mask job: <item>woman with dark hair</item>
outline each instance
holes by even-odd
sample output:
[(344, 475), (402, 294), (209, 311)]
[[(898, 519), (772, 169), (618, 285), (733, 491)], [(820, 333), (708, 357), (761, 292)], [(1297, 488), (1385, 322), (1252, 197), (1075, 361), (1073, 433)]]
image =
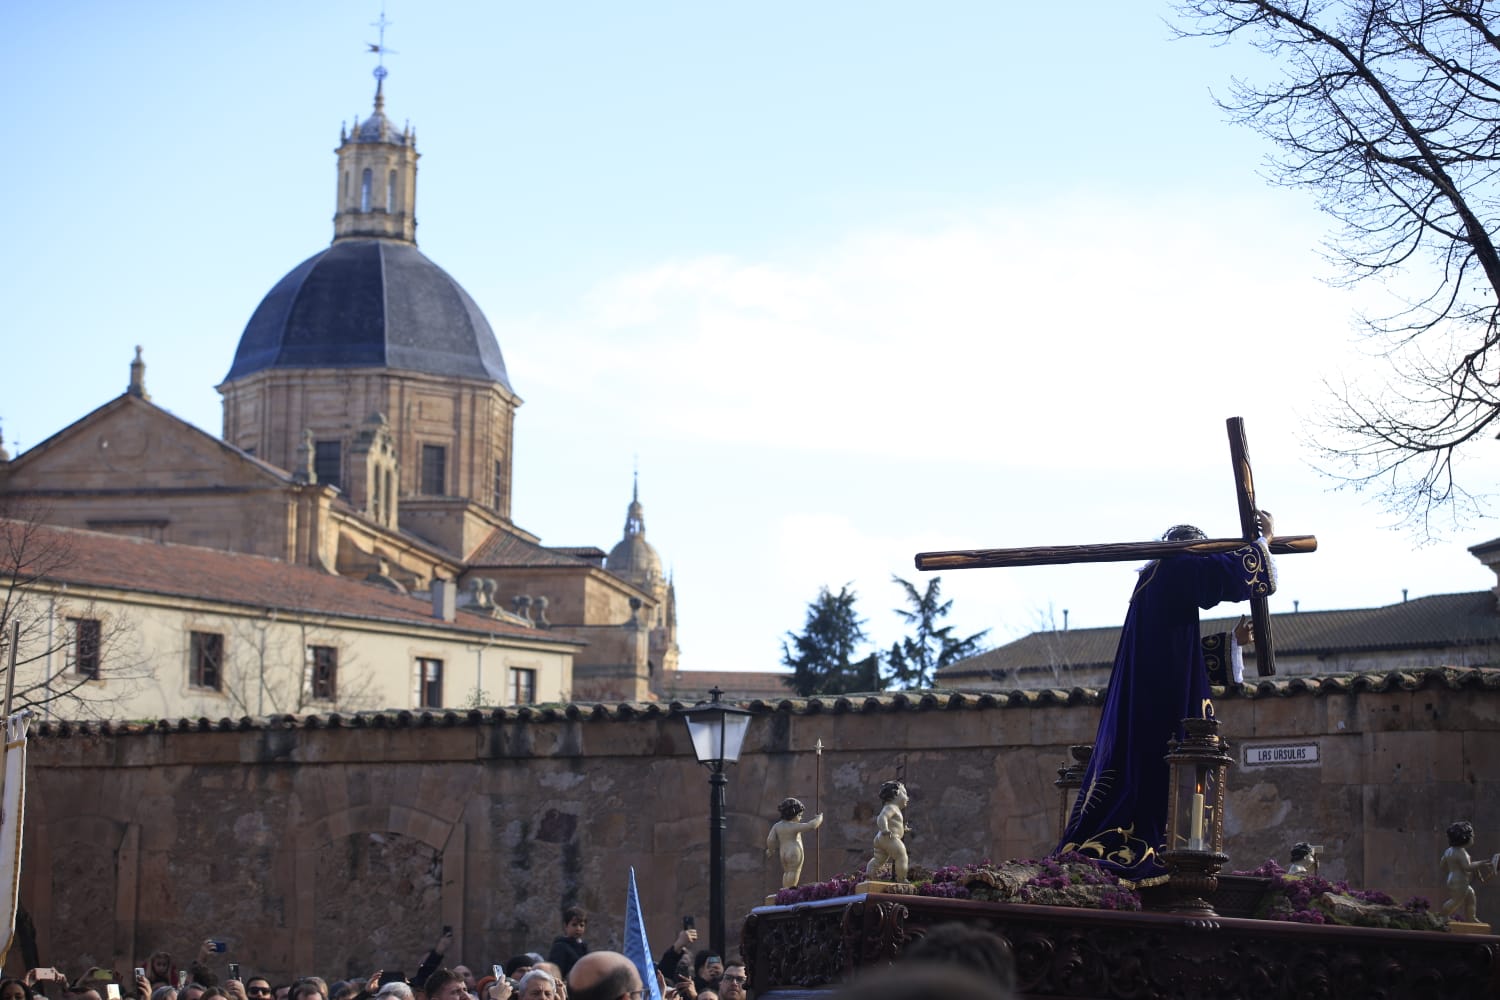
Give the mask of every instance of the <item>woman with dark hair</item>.
[(11, 977), (0, 979), (0, 1000), (32, 1000), (33, 992), (22, 980)]

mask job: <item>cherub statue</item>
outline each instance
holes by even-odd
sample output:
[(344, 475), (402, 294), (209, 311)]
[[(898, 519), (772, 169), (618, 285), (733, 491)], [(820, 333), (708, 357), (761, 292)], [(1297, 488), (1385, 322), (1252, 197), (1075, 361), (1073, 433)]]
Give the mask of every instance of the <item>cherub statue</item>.
[(902, 809), (910, 802), (907, 791), (902, 781), (886, 781), (881, 785), (879, 793), (883, 805), (876, 818), (877, 831), (873, 843), (873, 857), (866, 867), (865, 876), (869, 880), (888, 862), (892, 864), (894, 882), (907, 882), (908, 866), (907, 853), (902, 839), (907, 829)]
[(1473, 842), (1474, 832), (1471, 822), (1461, 821), (1451, 825), (1446, 831), (1451, 846), (1443, 853), (1440, 863), (1440, 872), (1444, 874), (1448, 897), (1440, 907), (1440, 913), (1470, 923), (1477, 922), (1476, 898), (1469, 876), (1476, 875), (1482, 881), (1488, 878), (1500, 864), (1500, 853), (1489, 859), (1471, 860), (1468, 851)]
[(1291, 862), (1287, 870), (1287, 876), (1305, 876), (1311, 874), (1316, 874), (1316, 860), (1313, 847), (1310, 843), (1303, 841), (1293, 845), (1290, 858)]
[(782, 888), (791, 888), (798, 885), (804, 862), (804, 854), (801, 833), (820, 827), (824, 819), (821, 813), (807, 821), (800, 820), (805, 811), (803, 803), (795, 797), (788, 797), (781, 802), (778, 808), (780, 820), (771, 826), (766, 843), (766, 856), (778, 850), (782, 869)]

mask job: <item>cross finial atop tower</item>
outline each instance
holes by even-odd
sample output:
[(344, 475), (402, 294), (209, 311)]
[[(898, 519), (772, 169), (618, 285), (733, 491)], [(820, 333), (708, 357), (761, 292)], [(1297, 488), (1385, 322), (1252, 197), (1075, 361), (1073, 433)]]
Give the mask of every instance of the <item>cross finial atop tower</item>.
[(384, 43), (384, 37), (385, 29), (393, 22), (387, 21), (383, 3), (378, 20), (370, 25), (377, 28), (379, 40), (375, 43), (367, 43), (369, 52), (377, 55), (377, 66), (373, 71), (373, 75), (377, 81), (377, 88), (375, 98), (375, 108), (377, 112), (383, 111), (383, 82), (389, 72), (384, 66), (384, 55), (389, 54), (396, 54), (394, 50), (390, 50)]

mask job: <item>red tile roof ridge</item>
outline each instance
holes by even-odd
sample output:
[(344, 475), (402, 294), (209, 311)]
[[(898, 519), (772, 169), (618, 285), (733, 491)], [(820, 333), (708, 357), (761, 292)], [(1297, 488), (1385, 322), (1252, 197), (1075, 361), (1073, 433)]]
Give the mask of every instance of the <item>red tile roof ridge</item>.
[[(463, 709), (389, 709), (238, 718), (118, 721), (47, 720), (32, 731), (42, 737), (67, 737), (73, 735), (146, 735), (157, 733), (236, 732), (273, 729), (390, 728), (498, 724), (509, 722), (616, 721), (672, 718), (694, 703), (678, 700), (670, 702), (576, 702)], [(1075, 688), (1005, 692), (938, 689), (903, 692), (865, 693), (732, 701), (756, 714), (862, 714), (870, 712), (1012, 709), (1050, 705), (1093, 706), (1102, 702), (1103, 690)], [(1420, 689), (1429, 684), (1442, 684), (1454, 690), (1474, 687), (1500, 692), (1500, 667), (1436, 667), (1417, 670), (1261, 679), (1232, 697), (1257, 698)]]
[(42, 570), (42, 578), (81, 586), (209, 601), (219, 604), (321, 614), (350, 620), (393, 623), (484, 634), (499, 634), (541, 642), (575, 644), (544, 632), (459, 609), (452, 623), (432, 616), (430, 602), (357, 579), (265, 556), (98, 531), (0, 518), (0, 535), (20, 529), (58, 537), (71, 546), (63, 564)]

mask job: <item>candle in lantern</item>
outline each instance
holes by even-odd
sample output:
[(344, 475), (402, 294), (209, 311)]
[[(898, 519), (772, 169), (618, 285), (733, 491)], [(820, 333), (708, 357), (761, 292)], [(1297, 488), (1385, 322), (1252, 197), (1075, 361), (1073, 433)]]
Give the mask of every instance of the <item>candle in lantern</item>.
[(1188, 849), (1200, 851), (1204, 849), (1203, 838), (1205, 803), (1204, 796), (1201, 790), (1195, 792), (1192, 799), (1191, 824), (1191, 830)]

